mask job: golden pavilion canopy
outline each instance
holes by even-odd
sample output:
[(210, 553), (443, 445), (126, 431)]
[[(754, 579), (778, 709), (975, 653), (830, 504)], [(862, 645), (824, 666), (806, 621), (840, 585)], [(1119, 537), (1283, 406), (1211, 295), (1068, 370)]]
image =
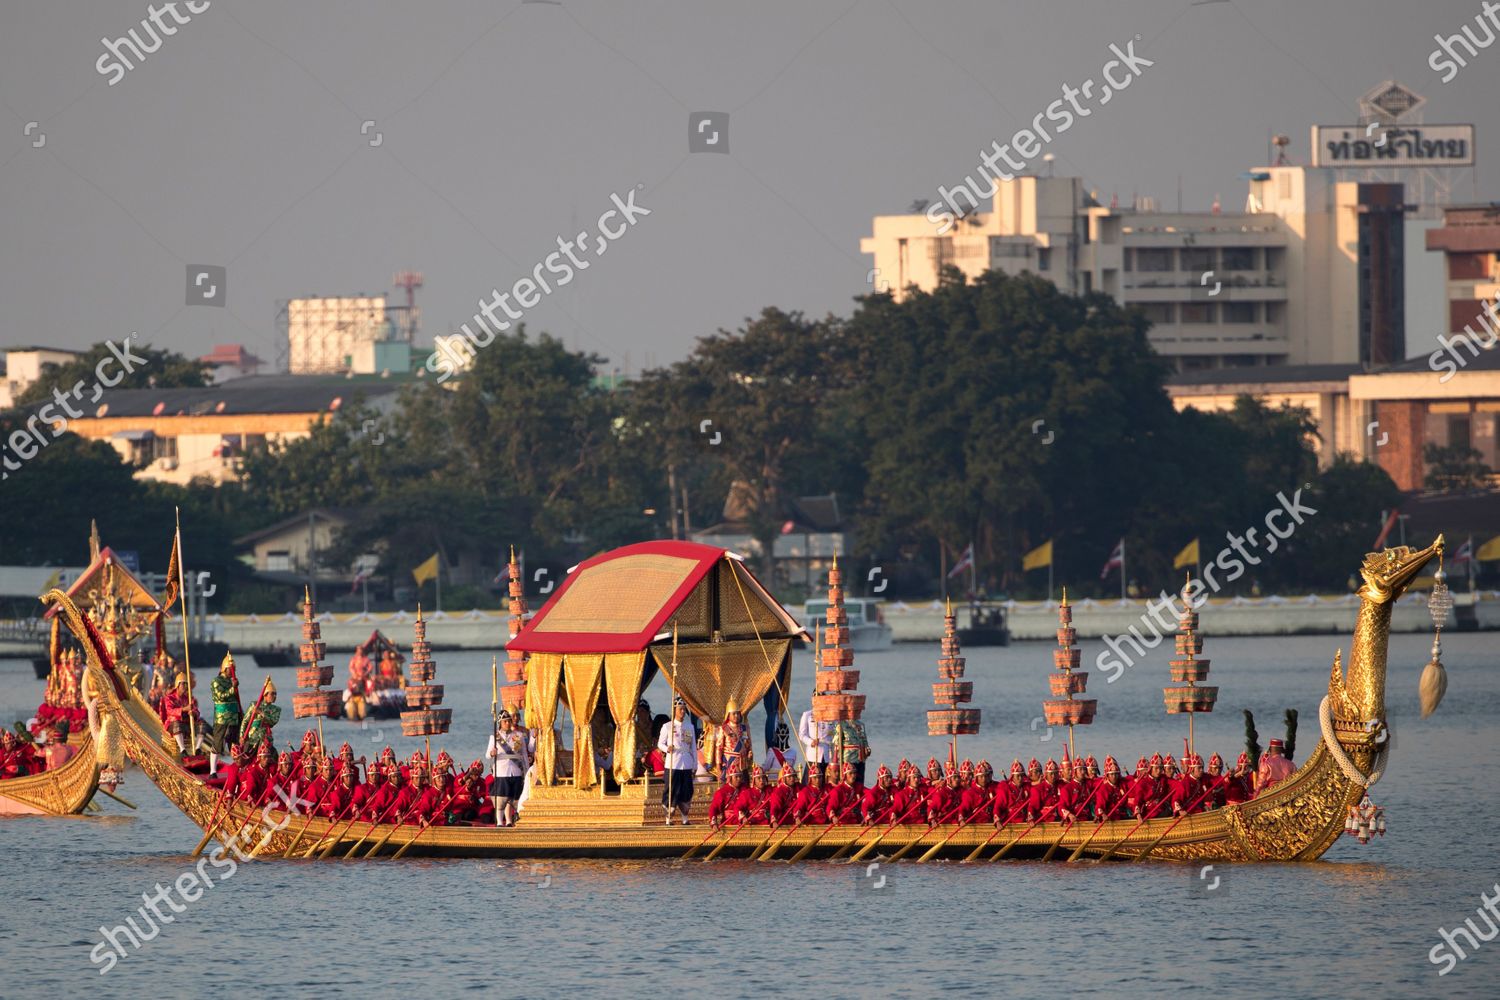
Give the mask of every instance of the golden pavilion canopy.
[(740, 558), (723, 549), (691, 542), (663, 540), (635, 544), (600, 554), (576, 566), (554, 594), (506, 647), (529, 654), (524, 720), (539, 733), (538, 762), (548, 784), (554, 770), (556, 749), (552, 734), (558, 702), (568, 705), (574, 720), (575, 783), (584, 788), (593, 785), (591, 721), (607, 712), (615, 727), (614, 768), (617, 778), (628, 780), (640, 739), (650, 736), (636, 731), (635, 712), (640, 694), (659, 670), (696, 716), (721, 724), (731, 701), (744, 711), (773, 691), (782, 701), (789, 682), (791, 642), (803, 629), (770, 594)]

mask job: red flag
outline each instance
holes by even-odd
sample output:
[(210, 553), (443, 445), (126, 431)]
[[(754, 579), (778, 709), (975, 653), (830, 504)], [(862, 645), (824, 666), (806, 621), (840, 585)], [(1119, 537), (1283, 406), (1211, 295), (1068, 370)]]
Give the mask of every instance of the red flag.
[(170, 611), (171, 606), (178, 600), (180, 589), (179, 585), (181, 576), (180, 557), (180, 530), (175, 533), (166, 574), (166, 589), (159, 603), (164, 611)]
[(972, 541), (952, 569), (947, 574), (949, 578), (955, 576), (971, 567), (974, 563), (974, 547)]

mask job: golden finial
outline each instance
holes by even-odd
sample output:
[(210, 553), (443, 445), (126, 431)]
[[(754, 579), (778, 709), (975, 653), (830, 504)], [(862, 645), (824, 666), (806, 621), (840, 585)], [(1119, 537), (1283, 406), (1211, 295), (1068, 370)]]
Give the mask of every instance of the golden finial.
[(509, 563), (513, 565), (516, 563), (516, 558), (514, 545), (512, 544), (510, 547)]
[(419, 600), (417, 604), (416, 617), (418, 621), (422, 621), (422, 612), (420, 602)]
[(90, 560), (91, 564), (99, 559), (101, 551), (101, 544), (96, 520), (91, 519), (90, 538)]
[(311, 605), (310, 589), (309, 585), (304, 585), (304, 601), (305, 605)]
[(833, 555), (832, 564), (832, 568), (837, 571), (837, 551)]
[(1061, 602), (1062, 606), (1068, 606), (1069, 604), (1067, 594), (1066, 584), (1062, 588), (1062, 600)]
[(953, 617), (953, 612), (952, 607), (951, 596), (946, 597), (946, 611), (945, 613), (947, 617)]

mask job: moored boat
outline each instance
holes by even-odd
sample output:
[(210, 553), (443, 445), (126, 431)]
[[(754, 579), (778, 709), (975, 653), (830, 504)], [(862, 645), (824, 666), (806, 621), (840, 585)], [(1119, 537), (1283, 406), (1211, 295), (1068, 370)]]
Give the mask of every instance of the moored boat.
[[(872, 598), (846, 597), (844, 603), (850, 637), (848, 648), (857, 653), (878, 651), (891, 648), (893, 641), (893, 629), (885, 621), (880, 606), (882, 602)], [(826, 623), (830, 602), (824, 598), (805, 601), (802, 615), (810, 628), (817, 623)]]
[[(257, 856), (392, 856), (672, 858), (708, 844), (718, 856), (811, 859), (880, 852), (934, 858), (992, 860), (996, 858), (1188, 860), (1206, 862), (1306, 861), (1318, 858), (1347, 830), (1351, 814), (1384, 769), (1391, 743), (1385, 708), (1387, 641), (1393, 603), (1444, 545), (1441, 538), (1425, 549), (1395, 548), (1368, 555), (1360, 568), (1364, 585), (1346, 672), (1337, 654), (1319, 713), (1320, 741), (1292, 775), (1250, 800), (1179, 817), (1078, 822), (1048, 821), (997, 829), (987, 824), (838, 825), (705, 829), (709, 785), (695, 784), (689, 826), (664, 826), (659, 782), (633, 774), (640, 733), (625, 723), (650, 675), (661, 669), (694, 714), (717, 725), (730, 705), (782, 699), (790, 681), (792, 639), (801, 630), (738, 559), (725, 551), (682, 541), (646, 543), (602, 554), (582, 563), (508, 646), (526, 653), (526, 719), (538, 730), (535, 781), (520, 824), (512, 828), (347, 822), (234, 803), (217, 825), (218, 792), (182, 768), (154, 717), (129, 710), (130, 693), (113, 678), (108, 652), (61, 593), (51, 593), (90, 653), (86, 680), (99, 691), (98, 709), (117, 726), (124, 746), (148, 777), (201, 828), (223, 840), (251, 829)], [(553, 728), (561, 697), (586, 720), (602, 702), (617, 717), (614, 793), (593, 766), (586, 725), (575, 729), (572, 774)]]

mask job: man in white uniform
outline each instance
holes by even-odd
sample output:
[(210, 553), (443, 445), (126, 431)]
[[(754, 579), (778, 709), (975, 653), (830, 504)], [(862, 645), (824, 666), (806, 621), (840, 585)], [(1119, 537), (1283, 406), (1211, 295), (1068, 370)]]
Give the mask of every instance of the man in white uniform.
[(799, 725), (799, 735), (802, 745), (806, 750), (809, 762), (820, 769), (832, 760), (832, 751), (831, 740), (833, 729), (833, 723), (814, 721), (812, 709), (803, 712)]
[(696, 734), (693, 724), (687, 716), (687, 705), (680, 696), (673, 701), (673, 719), (662, 727), (658, 742), (658, 749), (664, 757), (665, 777), (662, 800), (666, 815), (665, 824), (671, 825), (674, 811), (680, 814), (683, 825), (689, 825), (688, 813), (693, 795), (695, 775), (698, 765)]
[(531, 764), (531, 757), (527, 733), (515, 727), (514, 720), (509, 710), (502, 710), (498, 716), (500, 729), (497, 734), (492, 734), (487, 751), (487, 757), (495, 762), (492, 792), (497, 826), (506, 827), (516, 825), (516, 801), (521, 797), (525, 776)]

